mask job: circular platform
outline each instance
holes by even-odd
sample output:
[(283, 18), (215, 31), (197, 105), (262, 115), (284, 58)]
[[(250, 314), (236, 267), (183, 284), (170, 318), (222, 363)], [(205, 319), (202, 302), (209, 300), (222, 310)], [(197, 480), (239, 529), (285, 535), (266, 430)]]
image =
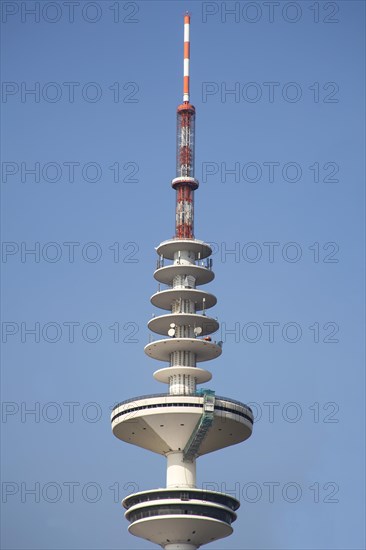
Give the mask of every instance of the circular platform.
[(212, 270), (202, 266), (193, 265), (185, 265), (173, 264), (157, 269), (154, 273), (154, 278), (161, 283), (171, 285), (174, 277), (178, 275), (183, 276), (193, 276), (197, 285), (207, 284), (213, 280), (215, 276)]
[[(202, 511), (197, 507), (187, 508), (187, 512), (174, 513), (178, 509), (176, 508), (170, 511), (169, 507), (164, 508), (167, 513), (163, 515), (163, 509), (161, 510), (162, 514), (155, 513), (151, 508), (146, 512), (141, 511), (141, 516), (144, 516), (145, 512), (153, 513), (153, 517), (144, 517), (131, 523), (128, 528), (129, 532), (134, 535), (145, 539), (164, 547), (170, 544), (191, 544), (193, 548), (224, 538), (232, 534), (233, 529), (229, 523), (207, 516), (192, 515), (196, 512)], [(209, 513), (209, 507), (206, 507), (202, 513)], [(134, 517), (139, 517), (137, 513)]]
[(172, 302), (180, 299), (193, 301), (196, 305), (196, 309), (199, 310), (208, 309), (216, 305), (217, 301), (216, 297), (212, 294), (201, 290), (191, 289), (167, 289), (158, 292), (153, 295), (150, 300), (153, 305), (162, 309), (171, 310)]
[(178, 367), (168, 367), (160, 369), (154, 372), (153, 377), (158, 381), (164, 383), (170, 383), (170, 377), (176, 375), (188, 375), (192, 376), (196, 378), (196, 383), (199, 384), (205, 383), (212, 379), (212, 374), (207, 370), (196, 367), (191, 367), (182, 366)]
[(214, 319), (204, 315), (183, 313), (175, 314), (168, 314), (152, 318), (148, 323), (148, 329), (156, 333), (167, 336), (171, 324), (182, 326), (200, 327), (202, 329), (201, 336), (209, 335), (217, 331), (219, 327), (219, 323)]
[(200, 338), (169, 338), (167, 339), (157, 340), (150, 343), (145, 346), (144, 350), (147, 355), (157, 360), (168, 362), (170, 361), (170, 353), (177, 351), (192, 351), (196, 356), (196, 362), (202, 362), (214, 359), (220, 356), (222, 352), (222, 348), (215, 342), (206, 341)]
[(240, 504), (238, 500), (226, 494), (212, 491), (201, 490), (196, 488), (167, 488), (141, 492), (130, 495), (123, 500), (122, 504), (126, 509), (125, 516), (131, 523), (129, 529), (131, 533), (161, 545), (174, 544), (191, 545), (195, 548), (231, 534), (232, 530), (231, 524), (237, 519), (235, 511), (239, 508)]
[[(184, 448), (202, 415), (204, 398), (198, 395), (179, 395), (162, 394), (154, 396), (138, 397), (119, 404), (112, 410), (112, 430), (114, 435), (122, 440), (159, 454), (166, 455), (173, 451), (180, 451)], [(241, 442), (250, 437), (253, 427), (253, 414), (249, 407), (236, 401), (221, 397), (215, 397), (213, 424), (208, 431), (200, 446), (197, 454), (200, 456)]]
[(199, 187), (199, 183), (197, 179), (193, 177), (187, 176), (181, 176), (173, 179), (171, 183), (172, 186), (175, 190), (179, 185), (184, 184), (188, 184), (191, 188), (191, 189), (195, 190)]
[(174, 260), (174, 254), (180, 251), (190, 251), (194, 253), (197, 259), (204, 259), (212, 254), (212, 250), (210, 246), (206, 242), (195, 239), (170, 239), (172, 240), (163, 241), (156, 249), (158, 255), (168, 259)]
[(195, 487), (182, 489), (180, 488), (168, 488), (152, 489), (131, 494), (125, 497), (122, 504), (126, 510), (133, 506), (149, 501), (158, 501), (172, 498), (187, 499), (202, 500), (223, 505), (231, 510), (235, 511), (240, 507), (240, 503), (237, 499), (226, 493), (204, 489), (200, 489)]

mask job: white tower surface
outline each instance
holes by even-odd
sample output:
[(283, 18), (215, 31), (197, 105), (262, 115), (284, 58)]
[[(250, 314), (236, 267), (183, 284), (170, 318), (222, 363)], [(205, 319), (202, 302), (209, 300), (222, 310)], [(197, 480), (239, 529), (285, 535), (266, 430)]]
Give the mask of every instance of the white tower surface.
[(183, 102), (177, 109), (177, 173), (171, 184), (176, 191), (176, 233), (174, 238), (163, 242), (157, 247), (158, 261), (154, 277), (159, 283), (159, 290), (150, 298), (153, 305), (168, 312), (151, 319), (148, 324), (149, 330), (164, 337), (145, 345), (145, 352), (149, 357), (167, 364), (154, 372), (154, 379), (168, 385), (168, 393), (137, 397), (121, 402), (113, 409), (111, 418), (113, 434), (121, 440), (165, 456), (167, 460), (166, 488), (138, 492), (122, 500), (130, 533), (159, 545), (166, 550), (194, 550), (203, 545), (230, 535), (240, 503), (235, 498), (223, 493), (198, 489), (196, 485), (196, 461), (200, 456), (242, 442), (251, 436), (253, 425), (252, 410), (244, 404), (232, 399), (215, 395), (213, 390), (197, 389), (197, 385), (208, 382), (212, 377), (211, 372), (197, 365), (222, 355), (222, 343), (213, 341), (210, 336), (220, 327), (217, 321), (206, 312), (216, 304), (216, 296), (198, 288), (214, 280), (210, 246), (194, 237), (193, 229), (194, 215), (193, 204), (194, 192), (199, 185), (194, 176), (194, 140), (195, 108), (189, 102), (189, 39), (190, 17), (187, 13), (184, 17), (184, 79)]

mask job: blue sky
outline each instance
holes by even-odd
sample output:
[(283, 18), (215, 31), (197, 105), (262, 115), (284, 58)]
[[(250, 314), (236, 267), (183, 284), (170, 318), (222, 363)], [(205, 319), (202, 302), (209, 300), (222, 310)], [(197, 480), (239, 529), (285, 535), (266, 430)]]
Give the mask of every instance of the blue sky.
[(153, 546), (129, 535), (119, 501), (133, 491), (165, 486), (165, 459), (116, 440), (110, 432), (109, 413), (114, 403), (130, 397), (164, 391), (151, 375), (161, 365), (145, 356), (142, 349), (149, 337), (146, 324), (154, 310), (148, 299), (157, 289), (152, 276), (156, 260), (154, 247), (174, 233), (174, 195), (169, 182), (175, 174), (175, 110), (182, 97), (183, 12), (192, 12), (191, 98), (197, 110), (196, 174), (201, 183), (196, 195), (196, 237), (213, 243), (215, 280), (207, 289), (219, 298), (214, 311), (221, 323), (224, 354), (208, 366), (214, 375), (210, 386), (216, 392), (251, 404), (257, 417), (253, 436), (245, 443), (198, 459), (198, 484), (229, 492), (242, 501), (233, 535), (210, 546), (215, 549), (357, 550), (364, 548), (364, 266), (363, 262), (364, 190), (364, 2), (356, 2), (180, 2), (81, 2), (70, 4), (63, 2), (2, 2), (2, 138), (2, 262), (3, 282), (2, 305), (2, 454), (3, 548), (9, 550), (145, 549)]

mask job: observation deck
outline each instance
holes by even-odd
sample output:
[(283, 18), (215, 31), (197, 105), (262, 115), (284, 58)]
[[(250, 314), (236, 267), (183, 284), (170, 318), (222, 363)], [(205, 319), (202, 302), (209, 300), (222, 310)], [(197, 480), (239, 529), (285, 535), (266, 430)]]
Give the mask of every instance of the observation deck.
[[(204, 397), (197, 395), (172, 395), (164, 393), (133, 398), (122, 402), (114, 407), (111, 415), (113, 432), (116, 437), (126, 442), (131, 443), (156, 453), (165, 455), (173, 451), (179, 451), (183, 450), (203, 412)], [(254, 421), (251, 409), (243, 403), (229, 398), (216, 396), (214, 408), (214, 421), (199, 450), (199, 456), (245, 441), (251, 435)]]
[(130, 523), (129, 530), (131, 534), (142, 537), (166, 548), (169, 543), (177, 542), (190, 544), (196, 547), (227, 536), (233, 532), (231, 525), (237, 518), (235, 511), (240, 505), (238, 501), (229, 495), (222, 493), (197, 489), (172, 489), (159, 489), (136, 493), (123, 499), (123, 505), (126, 509), (125, 516)]

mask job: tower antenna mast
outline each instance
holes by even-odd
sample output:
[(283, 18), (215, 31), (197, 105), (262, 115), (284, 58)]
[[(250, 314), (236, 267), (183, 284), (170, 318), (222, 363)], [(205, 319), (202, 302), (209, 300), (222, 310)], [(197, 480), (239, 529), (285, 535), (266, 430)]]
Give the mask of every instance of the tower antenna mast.
[(194, 238), (194, 192), (198, 187), (199, 183), (194, 176), (195, 150), (195, 107), (189, 102), (190, 94), (190, 15), (185, 13), (184, 20), (184, 53), (183, 76), (183, 103), (178, 106), (177, 111), (177, 133), (176, 156), (176, 176), (172, 181), (172, 186), (176, 191), (176, 218), (175, 237), (178, 239), (190, 239)]

